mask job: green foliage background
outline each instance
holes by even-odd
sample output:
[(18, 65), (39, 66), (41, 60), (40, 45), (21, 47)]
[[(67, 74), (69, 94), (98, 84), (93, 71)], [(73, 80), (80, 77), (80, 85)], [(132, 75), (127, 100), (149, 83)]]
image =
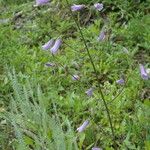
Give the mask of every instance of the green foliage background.
[[(68, 150), (81, 149), (88, 150), (95, 146), (108, 150), (114, 150), (111, 137), (111, 133), (105, 109), (97, 89), (95, 89), (93, 97), (88, 97), (84, 92), (92, 86), (97, 86), (96, 79), (91, 65), (78, 31), (67, 7), (65, 1), (52, 1), (50, 5), (39, 7), (33, 7), (35, 1), (7, 0), (1, 0), (0, 5), (0, 100), (0, 149), (4, 150), (45, 149)], [(140, 78), (139, 63), (144, 64), (146, 68), (150, 68), (150, 32), (149, 1), (145, 1), (135, 0), (131, 1), (115, 0), (103, 0), (104, 8), (100, 14), (91, 7), (97, 1), (93, 0), (70, 0), (70, 4), (87, 4), (88, 8), (74, 15), (80, 23), (81, 27), (97, 69), (99, 74), (99, 79), (103, 85), (103, 89), (111, 114), (115, 131), (117, 144), (119, 149), (123, 150), (127, 149), (140, 150), (144, 149), (149, 150), (150, 146), (150, 93), (150, 80), (145, 81)], [(50, 53), (41, 50), (41, 46), (50, 39), (60, 37), (63, 39), (63, 44), (56, 58), (52, 57)], [(90, 124), (84, 132), (80, 134), (75, 131), (86, 119), (90, 119)], [(103, 26), (107, 32), (107, 40), (98, 43), (97, 38)], [(115, 81), (123, 75), (128, 81), (125, 87), (117, 85)], [(80, 74), (80, 81), (72, 81), (71, 77), (68, 72), (68, 69), (71, 74)], [(51, 62), (56, 63), (56, 67), (48, 68), (44, 67), (46, 62)], [(114, 96), (122, 90), (122, 93), (113, 101)], [(108, 21), (105, 24), (102, 13), (107, 17)], [(124, 53), (123, 48), (127, 48), (128, 53)]]

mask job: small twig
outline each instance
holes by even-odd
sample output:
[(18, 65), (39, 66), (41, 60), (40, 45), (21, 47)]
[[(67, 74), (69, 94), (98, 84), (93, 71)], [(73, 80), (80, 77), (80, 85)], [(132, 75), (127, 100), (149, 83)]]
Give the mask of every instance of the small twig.
[(58, 57), (54, 57), (56, 56), (52, 54), (53, 58), (55, 59), (59, 66), (60, 65), (65, 71), (68, 71), (67, 72), (70, 76), (74, 77), (74, 75), (67, 70), (66, 70), (66, 68), (60, 63), (59, 62), (57, 58)]
[(124, 85), (118, 94), (108, 103), (107, 102), (108, 105), (112, 103), (114, 101), (121, 95), (125, 88), (127, 84), (127, 83), (129, 80), (131, 73), (132, 72), (130, 72), (126, 80)]

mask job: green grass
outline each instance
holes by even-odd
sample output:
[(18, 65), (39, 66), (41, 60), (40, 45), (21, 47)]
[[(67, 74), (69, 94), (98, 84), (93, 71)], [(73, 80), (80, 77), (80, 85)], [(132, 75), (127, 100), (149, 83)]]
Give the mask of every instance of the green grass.
[[(89, 58), (77, 28), (64, 1), (57, 4), (57, 1), (52, 1), (51, 5), (39, 7), (33, 7), (35, 1), (4, 1), (0, 0), (0, 7), (0, 49), (0, 122), (0, 149), (5, 150), (24, 150), (33, 149), (38, 150), (42, 149), (53, 150), (88, 150), (95, 146), (108, 150), (114, 150), (114, 145), (106, 111), (98, 90), (97, 81)], [(142, 150), (149, 150), (150, 146), (150, 107), (149, 98), (150, 100), (149, 80), (143, 80), (140, 75), (139, 64), (144, 64), (145, 68), (150, 68), (150, 18), (148, 13), (149, 5), (149, 1), (116, 1), (104, 0), (104, 10), (100, 14), (90, 7), (95, 1), (70, 0), (70, 3), (83, 4), (87, 4), (89, 9), (84, 10), (79, 13), (74, 13), (76, 18), (79, 22), (98, 73), (98, 80), (100, 81), (105, 98), (108, 105), (113, 124), (118, 149), (123, 150), (129, 149)], [(49, 40), (60, 36), (63, 40), (63, 44), (55, 58), (49, 51), (42, 51), (41, 46)], [(91, 121), (84, 133), (77, 133), (76, 129), (87, 119)], [(99, 42), (96, 40), (103, 26), (106, 29), (107, 36), (105, 41)], [(122, 75), (127, 81), (126, 86), (117, 85), (116, 82)], [(92, 86), (95, 88), (93, 97), (88, 97), (84, 92)], [(79, 81), (73, 81), (71, 74), (77, 74), (81, 77)], [(45, 62), (52, 62), (57, 65), (53, 67), (45, 67)], [(108, 20), (106, 24), (103, 20), (102, 14), (106, 15)], [(128, 54), (123, 51), (124, 47), (128, 50)], [(6, 24), (1, 21), (7, 19)], [(112, 99), (117, 95), (119, 96), (114, 100)]]

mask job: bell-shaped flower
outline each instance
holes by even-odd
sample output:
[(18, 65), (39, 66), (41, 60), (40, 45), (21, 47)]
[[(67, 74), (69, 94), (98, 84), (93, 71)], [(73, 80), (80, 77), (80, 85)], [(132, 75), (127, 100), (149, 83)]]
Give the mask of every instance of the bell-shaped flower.
[(95, 9), (99, 11), (101, 11), (103, 8), (103, 4), (101, 3), (98, 3), (94, 4)]
[(122, 85), (125, 83), (124, 79), (122, 78), (118, 80), (117, 79), (116, 83)]
[(48, 62), (44, 65), (47, 67), (52, 67), (56, 65), (53, 63)]
[(62, 43), (62, 40), (61, 39), (57, 39), (55, 42), (55, 43), (51, 49), (50, 50), (53, 55), (55, 55), (60, 47)]
[(75, 5), (71, 6), (71, 11), (77, 11), (81, 10), (86, 6), (82, 4), (83, 5), (79, 5), (73, 4)]
[(89, 122), (87, 119), (78, 129), (77, 127), (77, 131), (80, 132), (84, 131), (87, 126), (88, 126)]
[(48, 0), (36, 0), (36, 4), (37, 6), (42, 5), (44, 5), (48, 3), (50, 1)]
[(53, 46), (54, 42), (54, 40), (52, 39), (50, 40), (42, 46), (43, 51), (44, 50), (47, 50), (51, 48)]
[(142, 64), (140, 64), (140, 71), (142, 79), (147, 80), (149, 79), (148, 73), (147, 72)]
[(102, 149), (97, 147), (93, 147), (92, 150), (102, 150)]
[(90, 97), (93, 95), (93, 90), (95, 89), (91, 88), (89, 89), (84, 93), (88, 94), (86, 95)]
[(106, 35), (104, 31), (102, 30), (99, 35), (98, 40), (99, 41), (103, 41), (106, 37)]
[(72, 78), (72, 80), (79, 80), (80, 79), (79, 75), (73, 75)]

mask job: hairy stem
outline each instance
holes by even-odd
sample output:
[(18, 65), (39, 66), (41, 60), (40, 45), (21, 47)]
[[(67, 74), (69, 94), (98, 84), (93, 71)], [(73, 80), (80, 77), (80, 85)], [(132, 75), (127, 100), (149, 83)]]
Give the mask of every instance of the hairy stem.
[[(99, 81), (98, 74), (96, 68), (94, 64), (94, 62), (91, 55), (89, 51), (89, 48), (88, 47), (85, 39), (79, 24), (74, 17), (73, 12), (72, 14), (71, 8), (70, 10), (69, 8), (72, 17), (74, 20), (80, 33), (81, 37), (82, 40), (85, 46), (85, 48), (89, 57), (91, 63), (96, 76), (96, 77), (98, 84), (99, 91), (105, 107), (106, 109), (107, 114), (111, 130), (113, 138), (113, 141), (116, 146), (115, 138), (114, 127), (113, 129), (112, 120), (110, 114), (109, 109), (106, 102), (104, 94), (103, 94), (101, 86)], [(70, 6), (68, 0), (66, 0), (68, 7), (70, 8)]]

